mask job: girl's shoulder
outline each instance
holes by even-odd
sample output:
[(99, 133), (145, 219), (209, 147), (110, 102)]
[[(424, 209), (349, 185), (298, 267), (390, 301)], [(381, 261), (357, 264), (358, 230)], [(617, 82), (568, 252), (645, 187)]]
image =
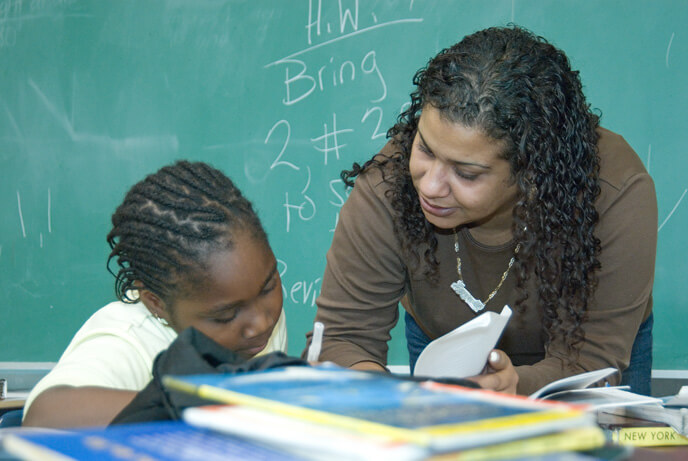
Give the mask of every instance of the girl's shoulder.
[(122, 327), (126, 328), (130, 325), (136, 325), (140, 324), (150, 317), (152, 318), (152, 314), (148, 310), (143, 303), (139, 302), (135, 303), (125, 303), (121, 301), (113, 301), (94, 312), (84, 324), (84, 326), (88, 326), (92, 328), (107, 327)]
[(159, 349), (161, 345), (165, 347), (177, 336), (173, 329), (160, 323), (148, 310), (143, 303), (126, 303), (119, 301), (114, 301), (101, 308), (91, 315), (75, 335), (68, 349), (95, 337), (117, 337), (125, 341), (141, 345), (149, 346), (153, 349)]

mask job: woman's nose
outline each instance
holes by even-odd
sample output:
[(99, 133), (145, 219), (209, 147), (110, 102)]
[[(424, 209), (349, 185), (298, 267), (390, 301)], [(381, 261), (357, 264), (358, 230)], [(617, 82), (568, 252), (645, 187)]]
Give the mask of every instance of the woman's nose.
[(443, 197), (447, 195), (449, 188), (447, 180), (447, 174), (444, 165), (437, 161), (433, 161), (421, 179), (419, 186), (423, 196), (430, 197)]

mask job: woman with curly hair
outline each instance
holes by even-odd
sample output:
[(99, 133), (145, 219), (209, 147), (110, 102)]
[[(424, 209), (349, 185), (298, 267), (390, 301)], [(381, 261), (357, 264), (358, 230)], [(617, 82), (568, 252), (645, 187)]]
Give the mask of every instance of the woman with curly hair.
[(567, 56), (542, 38), (516, 26), (480, 30), (440, 53), (415, 75), (411, 104), (388, 133), (390, 141), (373, 159), (341, 174), (353, 191), (342, 209), (327, 262), (316, 318), (325, 325), (321, 359), (360, 369), (379, 369), (385, 366), (390, 331), (398, 319), (398, 301), (404, 305), (411, 369), (426, 344), (487, 310), (500, 312), (505, 304), (513, 307), (513, 315), (483, 375), (474, 378), (482, 387), (527, 395), (548, 383), (566, 376), (611, 366), (621, 371), (609, 381), (630, 380), (636, 392), (649, 393), (651, 360), (652, 294), (657, 233), (657, 210), (654, 184), (638, 157), (622, 137), (600, 127), (585, 98), (578, 72), (571, 69)]

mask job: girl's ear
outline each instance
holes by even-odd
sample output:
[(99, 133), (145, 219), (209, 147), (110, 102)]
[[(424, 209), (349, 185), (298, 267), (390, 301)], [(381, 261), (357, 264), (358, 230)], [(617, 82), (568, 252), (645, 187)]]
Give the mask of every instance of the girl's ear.
[(164, 320), (168, 325), (169, 323), (168, 313), (164, 302), (159, 296), (154, 293), (150, 291), (145, 289), (140, 289), (139, 294), (141, 301), (146, 307), (153, 316), (160, 320)]

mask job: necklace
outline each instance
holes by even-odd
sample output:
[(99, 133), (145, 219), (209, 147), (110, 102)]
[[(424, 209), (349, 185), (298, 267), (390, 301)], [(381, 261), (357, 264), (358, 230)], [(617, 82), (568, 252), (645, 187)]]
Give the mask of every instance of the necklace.
[(462, 300), (476, 313), (477, 313), (483, 310), (488, 302), (492, 299), (501, 287), (507, 277), (510, 270), (515, 260), (515, 256), (518, 252), (520, 248), (520, 242), (516, 247), (514, 253), (510, 260), (506, 269), (502, 275), (501, 279), (496, 287), (488, 296), (484, 302), (474, 297), (468, 290), (463, 280), (461, 269), (461, 260), (459, 254), (459, 244), (457, 231), (454, 231), (454, 247), (457, 259), (457, 272), (459, 279), (455, 282), (451, 284), (451, 287)]

